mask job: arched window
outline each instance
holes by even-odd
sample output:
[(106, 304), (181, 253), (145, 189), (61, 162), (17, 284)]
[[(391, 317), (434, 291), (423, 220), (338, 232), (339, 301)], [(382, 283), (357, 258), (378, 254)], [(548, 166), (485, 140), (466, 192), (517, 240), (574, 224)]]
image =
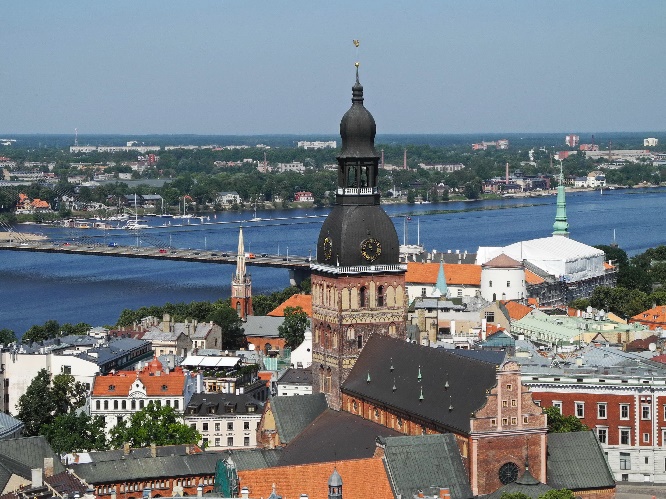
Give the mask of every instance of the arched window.
[(324, 389), (325, 393), (326, 393), (330, 394), (332, 390), (332, 372), (330, 366), (326, 371), (325, 384)]
[(377, 296), (376, 300), (377, 304), (377, 307), (383, 307), (384, 305), (384, 287), (380, 285), (377, 289)]
[(363, 335), (361, 334), (360, 333), (357, 337), (357, 346), (359, 350), (362, 348), (363, 344)]
[(319, 372), (320, 392), (324, 393), (325, 391), (325, 373), (323, 365), (320, 365)]
[(367, 305), (367, 288), (364, 286), (362, 286), (359, 291), (359, 304), (360, 308), (365, 308)]

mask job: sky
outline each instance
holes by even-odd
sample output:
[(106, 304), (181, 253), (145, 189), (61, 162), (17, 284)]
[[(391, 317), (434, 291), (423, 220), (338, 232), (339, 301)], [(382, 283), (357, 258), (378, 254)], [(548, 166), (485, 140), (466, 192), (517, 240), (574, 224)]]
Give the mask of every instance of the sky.
[[(0, 7), (0, 134), (64, 133), (95, 134), (181, 134), (244, 135), (273, 134), (338, 134), (340, 118), (349, 107), (357, 59), (367, 107), (374, 116), (379, 134), (558, 132), (666, 131), (666, 3), (662, 0), (504, 0), (500, 1), (404, 0), (112, 0), (14, 0)], [(357, 51), (353, 39), (361, 41)]]

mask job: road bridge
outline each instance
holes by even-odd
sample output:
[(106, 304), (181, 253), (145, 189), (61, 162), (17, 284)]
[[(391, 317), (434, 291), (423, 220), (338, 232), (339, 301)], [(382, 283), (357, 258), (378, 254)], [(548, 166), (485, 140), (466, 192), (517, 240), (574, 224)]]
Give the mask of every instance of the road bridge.
[[(165, 261), (181, 261), (202, 263), (236, 265), (236, 254), (223, 252), (193, 249), (163, 248), (148, 246), (129, 246), (112, 244), (108, 245), (76, 242), (56, 242), (48, 240), (28, 240), (17, 238), (16, 240), (0, 241), (0, 250), (36, 252), (77, 255), (112, 257), (153, 259)], [(292, 285), (297, 285), (310, 275), (310, 265), (311, 257), (288, 255), (257, 254), (245, 259), (247, 266), (282, 268), (288, 270)]]

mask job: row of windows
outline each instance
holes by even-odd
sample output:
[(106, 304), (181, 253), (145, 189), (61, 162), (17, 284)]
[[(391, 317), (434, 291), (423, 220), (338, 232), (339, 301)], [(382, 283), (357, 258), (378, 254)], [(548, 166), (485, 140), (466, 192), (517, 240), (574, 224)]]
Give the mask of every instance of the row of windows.
[[(511, 281), (506, 281), (506, 287), (509, 288), (511, 284)], [(489, 280), (489, 287), (492, 288), (493, 286), (493, 281), (491, 280)], [(524, 279), (521, 283), (521, 285), (524, 285)]]
[[(201, 425), (201, 431), (209, 431), (209, 427), (213, 427), (215, 431), (221, 431), (221, 423), (216, 421), (213, 425), (207, 422), (203, 422)], [(229, 420), (226, 424), (226, 431), (234, 431), (234, 422)], [(242, 421), (243, 425), (243, 430), (250, 431), (250, 421)], [(191, 428), (197, 429), (197, 423), (190, 423)], [(257, 427), (259, 426), (259, 422), (257, 422)]]
[[(619, 427), (619, 441), (620, 445), (632, 445), (631, 436), (631, 428), (625, 427)], [(597, 426), (595, 430), (598, 439), (601, 444), (608, 444), (608, 435), (609, 427), (601, 427)], [(651, 432), (644, 432), (642, 435), (642, 443), (647, 444), (651, 443)], [(666, 446), (666, 428), (662, 428), (662, 446)]]
[[(234, 447), (234, 437), (232, 436), (227, 437), (227, 442), (226, 447)], [(243, 439), (243, 446), (248, 447), (250, 446), (250, 437), (246, 435)], [(214, 447), (221, 447), (221, 438), (214, 438)], [(202, 440), (204, 448), (209, 445), (209, 438), (203, 438)]]
[[(632, 470), (631, 466), (632, 462), (631, 457), (631, 453), (627, 452), (620, 452), (619, 456), (620, 464), (620, 470)], [(648, 465), (650, 464), (650, 460), (649, 456), (644, 456), (644, 464)], [(628, 475), (622, 474), (622, 481), (628, 481)], [(666, 471), (666, 459), (664, 459), (664, 471)], [(644, 475), (649, 476), (650, 475)]]
[[(166, 489), (171, 486), (169, 480), (155, 480), (157, 481), (142, 482), (138, 482), (126, 484), (121, 484), (117, 486), (120, 493), (125, 493), (138, 491), (142, 491), (147, 488), (154, 490), (159, 489)], [(214, 478), (211, 476), (198, 479), (196, 478), (180, 479), (173, 481), (174, 486), (185, 487), (190, 487), (200, 485), (214, 485)], [(110, 494), (116, 490), (115, 484), (96, 487), (96, 495), (103, 495)]]
[[(604, 402), (596, 403), (596, 417), (599, 419), (608, 419), (608, 403)], [(631, 413), (631, 404), (622, 403), (618, 405), (619, 409), (619, 418), (622, 420), (629, 420)], [(652, 407), (650, 403), (645, 403), (640, 405), (640, 418), (643, 420), (650, 420), (652, 416)], [(577, 418), (585, 418), (585, 402), (574, 402), (574, 413)], [(562, 413), (563, 404), (562, 401), (553, 401), (552, 405)], [(664, 418), (666, 421), (666, 405), (664, 405)]]
[[(96, 410), (102, 410), (102, 405), (104, 410), (109, 410), (111, 404), (113, 406), (113, 410), (127, 410), (128, 406), (128, 400), (126, 399), (100, 400), (99, 399), (95, 401), (95, 406)], [(137, 400), (132, 398), (129, 402), (130, 410), (144, 409), (146, 405), (146, 401), (142, 399)], [(171, 400), (167, 399), (164, 404), (175, 409), (179, 409), (179, 400), (177, 399)], [(163, 402), (160, 400), (153, 401), (149, 400), (147, 405), (154, 403), (160, 408)]]

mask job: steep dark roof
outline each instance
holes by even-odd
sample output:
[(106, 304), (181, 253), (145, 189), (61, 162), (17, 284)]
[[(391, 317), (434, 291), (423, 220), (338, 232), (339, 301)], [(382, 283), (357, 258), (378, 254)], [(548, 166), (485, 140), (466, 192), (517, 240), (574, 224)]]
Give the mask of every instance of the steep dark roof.
[(61, 464), (59, 456), (54, 452), (46, 440), (43, 436), (37, 436), (23, 438), (0, 440), (0, 491), (5, 488), (13, 473), (28, 479), (31, 479), (31, 468), (44, 468), (44, 458), (53, 458), (53, 463), (54, 473), (59, 473), (65, 470), (64, 466)]
[(261, 469), (276, 466), (279, 460), (282, 450), (280, 447), (275, 449), (251, 449), (231, 450), (226, 452), (227, 456), (231, 458), (235, 464), (238, 471)]
[(226, 457), (224, 453), (210, 452), (180, 456), (151, 457), (127, 460), (123, 459), (112, 461), (97, 462), (74, 465), (70, 466), (74, 473), (90, 484), (113, 483), (131, 480), (139, 480), (160, 477), (183, 477), (215, 473), (217, 461)]
[(597, 439), (592, 431), (583, 431), (568, 433), (552, 433), (548, 435), (547, 466), (547, 484), (557, 489), (566, 488), (574, 491), (586, 489), (609, 488), (615, 487), (615, 481)]
[(422, 346), (379, 335), (373, 335), (366, 344), (343, 386), (341, 391), (402, 411), (419, 416), (451, 430), (466, 433), (470, 431), (470, 415), (486, 403), (486, 391), (496, 385), (496, 364), (454, 354), (446, 350)]
[(274, 397), (271, 400), (271, 407), (275, 420), (276, 428), (282, 444), (288, 444), (292, 440), (304, 429), (326, 410), (327, 406), (326, 400), (324, 394), (308, 394), (310, 395)]
[(452, 499), (468, 499), (474, 497), (469, 482), (468, 477), (461, 458), (459, 449), (453, 434), (437, 434), (435, 435), (407, 436), (379, 438), (377, 442), (384, 447), (385, 461), (395, 497), (401, 496), (406, 498), (415, 496), (420, 489), (428, 494), (428, 487), (446, 487), (450, 489)]
[[(260, 415), (263, 404), (256, 399), (246, 394), (232, 394), (215, 392), (213, 393), (198, 393), (193, 395), (187, 405), (185, 412), (185, 417), (190, 416), (209, 416), (222, 415), (231, 413), (239, 415), (250, 414)], [(233, 411), (227, 410), (231, 407)]]
[(287, 466), (311, 463), (340, 461), (352, 459), (372, 458), (376, 449), (376, 437), (381, 436), (399, 436), (399, 432), (349, 413), (327, 409), (320, 416), (283, 449), (278, 465)]
[(504, 351), (482, 350), (453, 349), (452, 349), (447, 352), (457, 355), (493, 364), (498, 366), (502, 364), (506, 358), (506, 354)]

